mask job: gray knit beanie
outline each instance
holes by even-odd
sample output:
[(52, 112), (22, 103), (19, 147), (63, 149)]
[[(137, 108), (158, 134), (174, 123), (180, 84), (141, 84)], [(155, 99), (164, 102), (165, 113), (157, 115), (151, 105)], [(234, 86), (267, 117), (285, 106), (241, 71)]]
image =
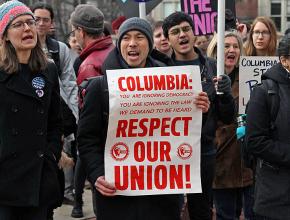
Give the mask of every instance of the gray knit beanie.
[(76, 7), (74, 11), (71, 15), (70, 20), (72, 25), (83, 28), (86, 32), (93, 34), (100, 34), (103, 32), (104, 28), (104, 16), (102, 12), (96, 7), (94, 5), (86, 4), (81, 4)]
[(123, 37), (127, 32), (135, 30), (142, 32), (147, 38), (149, 43), (149, 52), (150, 54), (153, 48), (153, 34), (151, 26), (146, 20), (137, 17), (133, 17), (128, 19), (120, 26), (119, 31), (119, 35), (117, 43), (117, 47), (120, 52), (120, 44)]

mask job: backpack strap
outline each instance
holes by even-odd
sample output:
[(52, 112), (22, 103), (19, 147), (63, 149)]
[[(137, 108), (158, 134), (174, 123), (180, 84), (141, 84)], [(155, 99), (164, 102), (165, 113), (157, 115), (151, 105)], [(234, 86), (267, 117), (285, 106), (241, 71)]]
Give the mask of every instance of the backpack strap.
[(52, 38), (48, 37), (46, 39), (46, 43), (48, 50), (48, 51), (51, 55), (51, 59), (52, 58), (54, 62), (57, 67), (58, 71), (58, 75), (60, 76), (62, 72), (62, 68), (60, 64), (60, 54), (59, 56), (60, 50), (60, 46), (58, 41)]
[(262, 80), (262, 82), (265, 86), (265, 88), (267, 91), (267, 104), (270, 109), (271, 123), (271, 130), (274, 130), (276, 126), (275, 127), (275, 122), (277, 117), (280, 105), (279, 87), (278, 83), (271, 79), (264, 79), (266, 80)]

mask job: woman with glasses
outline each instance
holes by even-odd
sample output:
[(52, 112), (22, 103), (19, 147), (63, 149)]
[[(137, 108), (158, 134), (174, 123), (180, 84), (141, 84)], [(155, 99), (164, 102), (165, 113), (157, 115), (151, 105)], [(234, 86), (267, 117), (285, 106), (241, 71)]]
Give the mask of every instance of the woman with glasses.
[(60, 101), (57, 71), (54, 64), (49, 63), (39, 44), (36, 31), (36, 23), (32, 12), (27, 6), (17, 0), (13, 0), (0, 5), (0, 38), (1, 42), (0, 53), (0, 98), (1, 102), (0, 109), (0, 220), (47, 220), (47, 206), (60, 202), (61, 198), (57, 177), (58, 161), (61, 154), (61, 120), (59, 108)]
[(270, 18), (266, 17), (257, 17), (253, 22), (252, 26), (251, 26), (249, 38), (245, 44), (245, 55), (248, 56), (275, 56), (276, 54), (277, 40), (277, 34), (276, 27), (274, 23)]

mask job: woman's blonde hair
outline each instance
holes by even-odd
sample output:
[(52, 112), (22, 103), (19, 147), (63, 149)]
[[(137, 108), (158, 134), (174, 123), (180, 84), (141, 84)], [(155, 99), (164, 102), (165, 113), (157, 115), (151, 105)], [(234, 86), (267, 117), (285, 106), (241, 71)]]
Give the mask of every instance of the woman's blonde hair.
[(265, 56), (274, 56), (276, 55), (277, 39), (277, 30), (275, 24), (270, 18), (266, 17), (257, 17), (253, 22), (252, 26), (251, 27), (249, 37), (246, 42), (245, 45), (245, 54), (248, 56), (256, 56), (257, 54), (256, 49), (253, 42), (253, 32), (255, 25), (259, 22), (263, 23), (268, 29), (270, 33), (270, 40)]
[(207, 51), (207, 56), (215, 59), (217, 58), (217, 34), (215, 33), (212, 38), (208, 46)]

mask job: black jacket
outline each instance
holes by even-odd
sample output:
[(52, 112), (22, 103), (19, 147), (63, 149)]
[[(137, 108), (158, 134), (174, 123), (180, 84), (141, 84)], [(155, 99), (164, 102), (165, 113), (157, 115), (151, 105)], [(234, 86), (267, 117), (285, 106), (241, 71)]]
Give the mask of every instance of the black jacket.
[(37, 95), (31, 84), (25, 81), (19, 73), (11, 74), (7, 74), (2, 70), (0, 70), (0, 97), (1, 101), (0, 110), (0, 204), (11, 206), (34, 206), (54, 204), (60, 200), (60, 191), (57, 176), (57, 161), (59, 160), (61, 152), (61, 127), (59, 87), (55, 64), (49, 64), (48, 69), (34, 76), (44, 78), (45, 85), (43, 89), (44, 95), (40, 99)]
[[(236, 109), (234, 100), (232, 95), (217, 95), (214, 85), (213, 78), (217, 75), (216, 62), (214, 59), (208, 58), (203, 56), (199, 49), (194, 48), (196, 53), (199, 55), (200, 66), (200, 70), (202, 83), (202, 87), (203, 91), (207, 93), (211, 104), (209, 110), (206, 114), (203, 114), (203, 122), (201, 136), (201, 155), (213, 154), (215, 150), (214, 142), (215, 134), (217, 127), (217, 121), (219, 120), (226, 124), (230, 124), (234, 120)], [(173, 61), (175, 61), (175, 57), (174, 52), (172, 56)]]
[[(104, 175), (104, 150), (108, 125), (109, 113), (109, 105), (108, 86), (105, 74), (92, 80), (87, 89), (87, 93), (84, 100), (84, 106), (81, 113), (78, 128), (78, 135), (79, 151), (82, 162), (86, 165), (90, 181), (91, 181), (93, 185), (98, 177)], [(165, 195), (143, 196), (124, 196), (106, 197), (97, 192), (96, 198), (97, 208), (97, 220), (113, 220), (117, 219), (136, 220), (179, 220), (180, 211), (179, 208), (180, 195)], [(115, 48), (108, 56), (103, 66), (103, 71), (110, 69), (121, 69), (128, 68)], [(160, 62), (155, 60), (150, 57), (147, 61), (147, 67), (155, 67), (160, 66)]]
[(271, 123), (270, 119), (271, 111), (267, 103), (267, 91), (262, 85), (257, 87), (253, 90), (248, 104), (247, 117), (247, 129), (246, 133), (247, 147), (248, 151), (253, 154), (258, 158), (258, 162), (256, 172), (256, 182), (255, 203), (254, 210), (261, 215), (276, 219), (289, 219), (290, 213), (290, 137), (289, 133), (290, 129), (290, 84), (289, 73), (278, 63), (268, 70), (263, 76), (263, 78), (269, 78), (277, 82), (279, 86), (279, 90), (280, 102), (279, 109), (275, 123), (275, 128), (271, 129)]

